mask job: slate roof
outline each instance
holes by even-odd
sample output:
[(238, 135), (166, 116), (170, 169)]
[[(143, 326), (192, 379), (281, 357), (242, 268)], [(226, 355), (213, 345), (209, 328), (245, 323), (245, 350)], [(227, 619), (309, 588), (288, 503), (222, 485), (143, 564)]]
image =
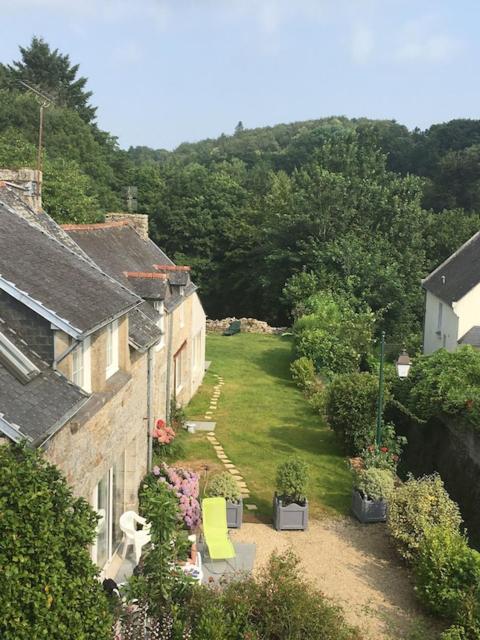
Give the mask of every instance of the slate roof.
[(41, 310), (66, 323), (60, 327), (75, 337), (88, 334), (115, 318), (126, 313), (142, 302), (140, 298), (82, 257), (65, 246), (35, 224), (28, 222), (4, 204), (0, 192), (0, 279), (0, 287), (15, 297), (24, 295), (22, 302), (28, 306), (35, 304), (35, 310), (42, 315)]
[(132, 345), (137, 349), (142, 352), (160, 340), (162, 333), (156, 322), (158, 315), (148, 302), (144, 302), (143, 304), (133, 310), (129, 314), (129, 339)]
[(0, 431), (10, 425), (7, 435), (16, 440), (26, 439), (37, 445), (44, 441), (48, 435), (56, 431), (81, 408), (90, 396), (68, 380), (61, 374), (55, 371), (29, 348), (24, 340), (0, 319), (0, 330), (41, 372), (26, 384), (0, 363)]
[(96, 225), (65, 225), (64, 228), (70, 236), (93, 261), (103, 270), (142, 297), (152, 297), (158, 299), (168, 296), (167, 286), (159, 280), (155, 283), (145, 283), (139, 278), (131, 279), (126, 276), (124, 272), (154, 272), (154, 264), (174, 265), (174, 264), (151, 239), (143, 240), (130, 224), (126, 222), (112, 222)]
[(480, 326), (473, 326), (470, 330), (465, 333), (458, 341), (459, 344), (468, 344), (480, 348)]
[(480, 232), (478, 232), (437, 268), (426, 278), (422, 282), (423, 287), (445, 302), (451, 305), (454, 302), (459, 300), (464, 296), (476, 285), (480, 282)]

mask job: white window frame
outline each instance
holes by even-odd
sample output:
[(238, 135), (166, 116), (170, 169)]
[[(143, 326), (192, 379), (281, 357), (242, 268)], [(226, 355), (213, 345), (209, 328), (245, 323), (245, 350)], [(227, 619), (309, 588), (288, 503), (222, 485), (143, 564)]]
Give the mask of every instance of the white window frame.
[(437, 327), (437, 333), (441, 335), (442, 330), (443, 312), (443, 303), (439, 301), (438, 306)]
[(175, 376), (175, 393), (178, 394), (181, 392), (185, 385), (186, 365), (187, 343), (185, 342), (181, 348), (177, 353), (174, 358)]
[(155, 346), (157, 351), (161, 350), (164, 346), (165, 342), (165, 314), (164, 305), (163, 301), (155, 301), (153, 305), (155, 309), (159, 315), (159, 317), (156, 323), (162, 334), (160, 339)]
[(119, 370), (119, 344), (118, 323), (118, 319), (107, 325), (106, 332), (106, 378), (107, 380)]
[(83, 389), (87, 392), (91, 392), (91, 367), (90, 344), (90, 338), (86, 337), (72, 352), (72, 382)]
[(193, 337), (192, 360), (192, 368), (196, 371), (200, 367), (201, 359), (202, 333), (202, 329)]

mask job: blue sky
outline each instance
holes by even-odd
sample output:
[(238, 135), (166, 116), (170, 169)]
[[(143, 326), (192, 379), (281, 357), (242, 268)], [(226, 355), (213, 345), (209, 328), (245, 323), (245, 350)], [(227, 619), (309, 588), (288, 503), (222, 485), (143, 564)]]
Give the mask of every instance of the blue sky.
[(480, 86), (478, 82), (480, 7), (478, 0), (201, 0), (0, 0), (0, 61), (7, 62), (18, 58), (18, 44), (27, 45), (34, 34), (42, 37), (80, 64), (81, 74), (88, 76), (100, 126), (118, 136), (121, 146), (138, 145), (172, 149), (183, 141), (192, 141), (232, 132), (239, 119), (248, 128), (332, 115), (394, 119), (411, 127), (421, 127), (459, 117), (480, 118)]

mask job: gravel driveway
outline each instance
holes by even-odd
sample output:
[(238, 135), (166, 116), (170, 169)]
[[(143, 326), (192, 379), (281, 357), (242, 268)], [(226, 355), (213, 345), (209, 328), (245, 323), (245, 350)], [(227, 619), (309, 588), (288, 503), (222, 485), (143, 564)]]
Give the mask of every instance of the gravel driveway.
[(245, 523), (240, 530), (232, 532), (232, 540), (242, 542), (254, 542), (257, 546), (256, 567), (261, 566), (275, 549), (281, 551), (291, 547), (300, 558), (307, 577), (314, 581), (319, 589), (343, 607), (347, 620), (361, 628), (367, 639), (425, 639), (438, 637), (439, 630), (437, 625), (422, 613), (416, 601), (412, 582), (408, 571), (399, 561), (390, 543), (384, 524), (361, 525), (348, 518), (336, 520), (311, 521), (307, 532), (278, 532), (268, 525), (257, 523)]

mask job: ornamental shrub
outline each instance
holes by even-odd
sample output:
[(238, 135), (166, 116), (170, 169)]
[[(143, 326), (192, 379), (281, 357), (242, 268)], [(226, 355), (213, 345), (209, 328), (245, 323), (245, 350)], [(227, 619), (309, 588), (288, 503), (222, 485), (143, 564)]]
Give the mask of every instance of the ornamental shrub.
[(354, 478), (354, 487), (358, 490), (366, 497), (372, 500), (388, 500), (393, 492), (394, 488), (394, 476), (390, 469), (370, 468), (361, 470), (356, 472)]
[[(378, 393), (378, 378), (370, 373), (356, 373), (337, 375), (326, 390), (325, 410), (326, 418), (330, 426), (343, 440), (347, 453), (351, 455), (358, 455), (374, 441)], [(388, 387), (385, 387), (385, 404), (388, 400), (389, 396)]]
[(316, 376), (314, 364), (312, 360), (306, 356), (302, 356), (291, 363), (290, 368), (292, 378), (301, 389), (307, 393), (314, 388), (316, 380)]
[(307, 463), (298, 457), (294, 456), (289, 459), (278, 466), (277, 471), (276, 482), (277, 494), (282, 498), (284, 502), (290, 503), (294, 502), (299, 504), (305, 502), (306, 498), (306, 493), (309, 475), (309, 467)]
[[(460, 623), (466, 624), (471, 627), (471, 608), (469, 604), (475, 601), (479, 602), (480, 592), (480, 554), (475, 550), (469, 547), (466, 538), (458, 531), (447, 526), (435, 526), (426, 530), (419, 546), (414, 568), (416, 576), (416, 588), (420, 599), (432, 612)], [(480, 619), (476, 620), (480, 630)]]
[(433, 474), (416, 479), (412, 476), (393, 493), (389, 502), (389, 510), (387, 524), (399, 552), (406, 560), (411, 561), (415, 559), (426, 532), (433, 526), (440, 525), (453, 531), (458, 531), (462, 521), (458, 506), (449, 496), (439, 475)]
[(50, 640), (109, 640), (112, 621), (105, 594), (97, 578), (98, 570), (91, 561), (89, 550), (95, 536), (97, 516), (84, 498), (74, 498), (63, 476), (57, 468), (46, 461), (39, 452), (22, 445), (0, 445), (0, 612), (0, 637), (4, 640), (28, 640), (43, 638)]
[(223, 472), (212, 477), (209, 482), (206, 493), (208, 497), (213, 497), (220, 496), (231, 502), (239, 502), (241, 494), (239, 486), (231, 474), (227, 472)]
[(158, 478), (150, 474), (142, 483), (139, 495), (141, 513), (150, 524), (151, 540), (152, 544), (142, 557), (141, 574), (132, 582), (129, 595), (147, 603), (149, 612), (163, 618), (175, 603), (181, 603), (188, 593), (191, 583), (179, 566), (179, 561), (188, 557), (188, 532), (183, 527), (183, 519), (177, 497), (164, 478)]
[(442, 412), (452, 415), (462, 416), (475, 425), (480, 427), (480, 353), (469, 345), (465, 345), (452, 352), (441, 349), (427, 356), (421, 356), (415, 360), (408, 378), (400, 386), (399, 397), (412, 413), (425, 420)]
[(200, 524), (201, 514), (200, 505), (198, 500), (199, 492), (199, 475), (187, 469), (170, 467), (163, 462), (160, 466), (153, 466), (152, 475), (160, 482), (165, 482), (170, 490), (172, 491), (178, 500), (180, 513), (185, 526), (189, 529), (194, 529)]

